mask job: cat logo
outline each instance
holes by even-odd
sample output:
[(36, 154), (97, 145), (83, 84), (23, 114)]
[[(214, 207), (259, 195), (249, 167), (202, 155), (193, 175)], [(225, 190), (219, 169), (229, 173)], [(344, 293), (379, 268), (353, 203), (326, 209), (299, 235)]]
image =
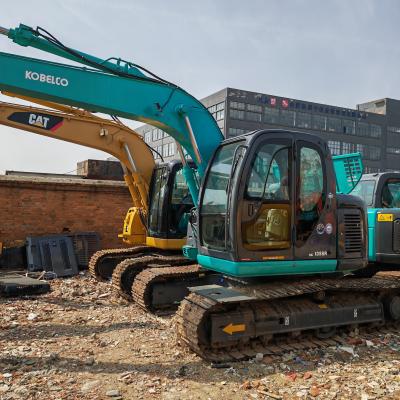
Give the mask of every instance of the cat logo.
[(31, 126), (45, 130), (54, 132), (62, 126), (63, 122), (63, 118), (61, 117), (43, 113), (19, 112), (15, 112), (9, 116), (8, 120), (24, 125)]
[(50, 118), (45, 117), (45, 116), (33, 114), (30, 114), (29, 119), (29, 124), (41, 127), (45, 129), (47, 129), (47, 125), (50, 119)]

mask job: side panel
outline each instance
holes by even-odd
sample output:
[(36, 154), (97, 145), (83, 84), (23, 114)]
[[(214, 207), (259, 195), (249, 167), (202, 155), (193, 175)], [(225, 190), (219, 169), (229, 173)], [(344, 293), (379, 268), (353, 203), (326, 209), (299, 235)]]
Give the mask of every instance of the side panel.
[(377, 213), (378, 209), (368, 209), (368, 261), (371, 262), (375, 262), (376, 260), (376, 229)]
[(392, 265), (392, 269), (396, 270), (400, 270), (400, 209), (377, 209), (376, 212), (375, 239), (375, 262), (380, 265)]
[(207, 269), (235, 276), (242, 277), (272, 276), (287, 275), (297, 275), (323, 273), (332, 273), (336, 271), (337, 264), (336, 260), (316, 260), (294, 261), (276, 261), (238, 262), (211, 257), (203, 255), (198, 255), (197, 259), (200, 265)]

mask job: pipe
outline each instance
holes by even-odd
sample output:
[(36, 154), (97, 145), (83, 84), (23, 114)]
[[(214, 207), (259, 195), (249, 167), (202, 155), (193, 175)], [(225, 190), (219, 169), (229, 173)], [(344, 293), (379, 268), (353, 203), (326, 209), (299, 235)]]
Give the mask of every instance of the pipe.
[(9, 32), (9, 29), (5, 28), (0, 26), (0, 34), (7, 36), (8, 36)]
[(128, 143), (123, 143), (123, 146), (128, 158), (128, 160), (130, 164), (133, 171), (133, 172), (137, 173), (137, 168), (135, 164), (134, 160), (132, 156), (128, 145), (126, 144)]
[(187, 165), (187, 161), (184, 155), (182, 147), (177, 141), (175, 141), (177, 148), (179, 154), (182, 162), (182, 165), (185, 166)]
[[(148, 208), (147, 205), (148, 189), (142, 180), (140, 173), (138, 171), (128, 145), (127, 143), (123, 143), (123, 147), (125, 151), (130, 165), (132, 169), (131, 173), (125, 174), (125, 181), (128, 179), (135, 187), (139, 194), (141, 206), (146, 212)], [(129, 187), (129, 183), (127, 182), (127, 183)]]
[(189, 117), (186, 114), (185, 116), (185, 121), (187, 128), (189, 132), (191, 144), (194, 150), (195, 155), (198, 163), (200, 165), (202, 162), (199, 150), (197, 144), (192, 127), (190, 121)]

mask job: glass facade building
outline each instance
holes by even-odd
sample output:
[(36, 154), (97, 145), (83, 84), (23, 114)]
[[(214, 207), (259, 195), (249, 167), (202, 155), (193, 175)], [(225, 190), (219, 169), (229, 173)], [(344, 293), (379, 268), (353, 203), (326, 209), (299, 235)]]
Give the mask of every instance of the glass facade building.
[[(327, 141), (333, 155), (360, 151), (363, 157), (365, 172), (377, 172), (393, 170), (400, 170), (400, 100), (391, 99), (387, 98), (360, 104), (354, 109), (311, 102), (272, 95), (253, 92), (230, 88), (226, 88), (201, 100), (216, 120), (225, 137), (235, 136), (258, 129), (288, 129), (308, 132), (316, 134), (322, 137)], [(175, 158), (179, 158), (174, 140), (161, 130), (145, 124), (136, 130), (143, 135), (145, 141), (155, 150), (155, 157), (158, 161), (162, 158), (167, 161)]]

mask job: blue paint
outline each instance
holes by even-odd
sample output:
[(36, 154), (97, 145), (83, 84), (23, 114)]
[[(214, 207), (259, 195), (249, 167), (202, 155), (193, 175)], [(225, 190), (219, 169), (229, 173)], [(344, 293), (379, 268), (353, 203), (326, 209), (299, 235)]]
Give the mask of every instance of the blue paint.
[(274, 261), (256, 261), (252, 262), (246, 261), (237, 262), (198, 254), (197, 259), (200, 265), (207, 269), (234, 276), (247, 277), (285, 275), (307, 274), (326, 273), (331, 273), (336, 271), (337, 263), (336, 259), (324, 260), (310, 260)]

